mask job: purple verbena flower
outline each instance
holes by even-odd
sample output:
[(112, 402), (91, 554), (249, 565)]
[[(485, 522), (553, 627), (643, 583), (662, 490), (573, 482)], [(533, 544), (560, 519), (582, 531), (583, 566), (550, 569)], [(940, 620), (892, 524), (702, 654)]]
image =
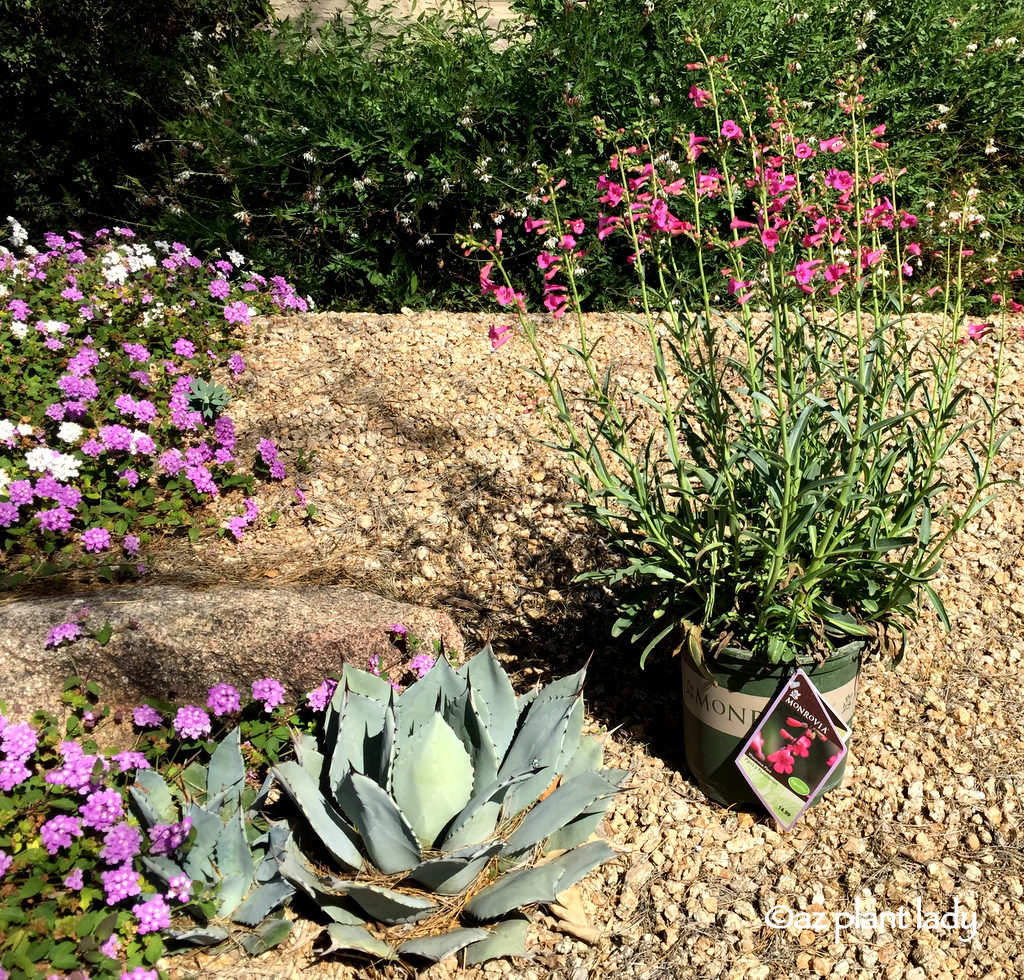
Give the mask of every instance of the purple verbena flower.
[(228, 359), (227, 363), (228, 367), (234, 375), (238, 375), (242, 373), (246, 370), (246, 365), (243, 359), (239, 353), (235, 352)]
[(114, 906), (126, 898), (141, 894), (141, 875), (133, 869), (129, 862), (108, 871), (101, 872), (100, 876), (106, 895), (106, 902), (107, 906)]
[(132, 860), (141, 850), (142, 835), (138, 828), (126, 822), (121, 822), (109, 828), (104, 835), (104, 845), (99, 854), (108, 865), (119, 865)]
[(107, 789), (94, 792), (88, 795), (86, 802), (78, 808), (81, 815), (82, 825), (100, 831), (105, 831), (114, 825), (123, 815), (124, 801), (119, 791), (112, 789)]
[(70, 874), (66, 876), (63, 883), (66, 888), (72, 891), (79, 891), (83, 887), (84, 881), (82, 868), (76, 867)]
[(185, 358), (192, 358), (195, 354), (195, 344), (185, 338), (179, 338), (172, 344), (172, 349), (177, 356)]
[(204, 710), (192, 705), (185, 705), (178, 710), (173, 721), (174, 730), (180, 737), (194, 739), (210, 734), (211, 728), (210, 718)]
[(25, 766), (25, 760), (19, 759), (7, 759), (0, 762), (0, 791), (9, 792), (32, 777), (32, 772)]
[(116, 959), (121, 947), (121, 941), (116, 933), (112, 933), (108, 939), (101, 944), (99, 948), (101, 953), (105, 956), (112, 959)]
[(409, 669), (416, 673), (418, 678), (424, 677), (435, 664), (435, 658), (427, 654), (417, 654), (409, 663)]
[(140, 546), (140, 540), (137, 536), (128, 534), (124, 536), (122, 547), (126, 554), (133, 556), (138, 553)]
[(311, 710), (315, 712), (320, 712), (324, 710), (331, 700), (338, 685), (338, 681), (330, 678), (323, 681), (319, 686), (306, 695), (308, 704)]
[(132, 910), (139, 920), (137, 932), (140, 936), (152, 932), (156, 932), (170, 927), (170, 909), (165, 902), (163, 895), (157, 893), (145, 902), (134, 905)]
[(168, 882), (167, 898), (175, 900), (183, 903), (189, 901), (191, 894), (192, 881), (185, 873), (171, 877)]
[(0, 850), (0, 879), (2, 879), (13, 862), (13, 857), (2, 850)]
[(231, 684), (220, 683), (209, 690), (209, 695), (207, 703), (207, 707), (213, 710), (214, 715), (218, 717), (239, 711), (241, 707), (239, 695), (236, 689)]
[(270, 678), (265, 678), (252, 683), (252, 693), (253, 699), (263, 702), (266, 713), (272, 712), (275, 707), (283, 703), (285, 695), (285, 688), (277, 680)]
[(151, 768), (151, 765), (143, 752), (128, 750), (113, 755), (111, 758), (118, 764), (121, 772), (128, 772), (133, 770), (146, 769)]
[(49, 633), (44, 646), (56, 648), (64, 642), (73, 642), (79, 638), (83, 632), (81, 626), (77, 623), (69, 622), (65, 622), (54, 627)]
[(81, 540), (85, 550), (91, 552), (100, 552), (106, 550), (110, 547), (110, 534), (106, 529), (99, 527), (92, 527), (83, 532), (81, 536)]
[(164, 721), (163, 716), (155, 709), (149, 705), (142, 705), (135, 708), (133, 712), (133, 722), (138, 728), (157, 727), (162, 725)]
[(81, 837), (83, 833), (80, 819), (60, 814), (43, 823), (40, 829), (40, 837), (44, 847), (52, 857), (63, 847), (70, 847), (73, 837)]
[(160, 855), (172, 853), (186, 841), (191, 830), (192, 822), (190, 818), (186, 818), (179, 823), (168, 825), (157, 824), (148, 830), (151, 843), (150, 854)]

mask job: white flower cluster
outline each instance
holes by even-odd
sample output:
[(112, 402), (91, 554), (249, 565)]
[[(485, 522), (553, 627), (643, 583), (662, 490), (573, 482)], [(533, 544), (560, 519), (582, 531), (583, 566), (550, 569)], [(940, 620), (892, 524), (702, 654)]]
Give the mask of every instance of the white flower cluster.
[(10, 233), (11, 241), (16, 247), (20, 247), (26, 243), (28, 239), (28, 234), (24, 228), (14, 217), (8, 216), (7, 221), (11, 228)]
[(0, 495), (6, 496), (6, 487), (9, 482), (11, 482), (10, 477), (6, 469), (0, 467)]
[(81, 425), (73, 422), (63, 422), (60, 426), (57, 434), (59, 439), (68, 443), (75, 443), (80, 439), (84, 431)]
[(26, 453), (25, 460), (27, 466), (30, 471), (48, 472), (57, 480), (66, 482), (78, 476), (81, 462), (73, 456), (67, 455), (45, 447), (38, 447)]
[(10, 331), (16, 338), (20, 340), (24, 339), (28, 332), (28, 326), (25, 322), (18, 320), (13, 320), (10, 326)]

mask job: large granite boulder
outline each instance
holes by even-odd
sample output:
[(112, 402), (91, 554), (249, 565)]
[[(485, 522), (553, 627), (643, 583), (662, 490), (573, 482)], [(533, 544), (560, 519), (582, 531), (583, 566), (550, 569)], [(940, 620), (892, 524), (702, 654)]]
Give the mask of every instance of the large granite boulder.
[[(65, 681), (71, 674), (99, 684), (103, 701), (115, 707), (132, 707), (148, 697), (205, 706), (208, 688), (220, 682), (232, 683), (242, 692), (256, 679), (271, 676), (285, 684), (290, 700), (297, 700), (348, 661), (365, 670), (370, 656), (376, 654), (385, 668), (403, 659), (388, 627), (399, 622), (424, 641), (440, 640), (448, 653), (461, 653), (464, 645), (458, 628), (446, 614), (342, 587), (293, 585), (267, 587), (235, 586), (203, 589), (158, 585), (116, 588), (44, 598), (12, 598), (0, 605), (0, 698), (7, 703), (10, 717), (23, 717), (40, 708), (58, 709)], [(86, 632), (98, 633), (108, 621), (113, 631), (105, 645), (88, 636), (53, 649), (45, 645), (50, 631), (60, 623), (81, 620)]]

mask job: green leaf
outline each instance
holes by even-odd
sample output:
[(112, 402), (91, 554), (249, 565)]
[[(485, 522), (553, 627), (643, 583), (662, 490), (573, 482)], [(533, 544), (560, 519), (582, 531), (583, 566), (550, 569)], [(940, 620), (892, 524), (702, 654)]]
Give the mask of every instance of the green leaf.
[(113, 633), (113, 625), (108, 621), (106, 621), (103, 626), (94, 634), (94, 638), (101, 646), (105, 646), (109, 641)]
[(207, 924), (190, 930), (182, 931), (171, 929), (164, 930), (164, 934), (170, 942), (172, 949), (217, 945), (229, 938), (229, 932), (222, 927), (214, 924)]
[(465, 912), (476, 919), (483, 920), (498, 918), (514, 909), (540, 902), (553, 902), (557, 895), (604, 861), (614, 856), (614, 851), (603, 841), (593, 841), (544, 864), (507, 873), (478, 893), (465, 907)]
[(395, 891), (381, 886), (357, 882), (334, 879), (331, 884), (349, 896), (376, 921), (392, 924), (412, 923), (427, 917), (437, 911), (437, 905), (428, 899), (418, 896)]
[(466, 890), (486, 868), (492, 858), (502, 851), (504, 845), (499, 841), (494, 841), (481, 845), (473, 845), (458, 851), (425, 861), (410, 873), (409, 877), (423, 885), (432, 892), (443, 895), (456, 895)]
[(392, 777), (394, 800), (409, 821), (421, 845), (425, 848), (431, 847), (443, 829), (467, 803), (472, 795), (474, 774), (471, 760), (459, 739), (439, 715), (434, 714), (427, 723), (404, 736), (400, 729)]
[(176, 820), (177, 809), (167, 784), (154, 769), (136, 771), (135, 782), (130, 791), (133, 800), (148, 826), (152, 826), (159, 823), (172, 823)]
[(526, 935), (530, 920), (525, 915), (515, 914), (488, 928), (489, 936), (464, 949), (460, 958), (463, 966), (470, 966), (480, 964), (492, 959), (509, 956), (521, 956), (526, 954)]
[(231, 915), (232, 920), (244, 925), (254, 926), (261, 922), (272, 911), (285, 902), (294, 893), (295, 889), (292, 883), (279, 879), (260, 885), (251, 891)]
[(353, 950), (365, 953), (382, 960), (392, 960), (396, 958), (395, 950), (387, 943), (374, 937), (363, 927), (333, 923), (326, 925), (326, 931), (331, 941), (328, 947), (317, 954), (320, 958), (342, 950)]
[(488, 930), (481, 928), (471, 928), (459, 927), (442, 934), (430, 936), (401, 943), (397, 948), (398, 956), (413, 956), (425, 958), (433, 962), (438, 962), (451, 956), (473, 943), (489, 938), (491, 934)]
[(352, 771), (339, 786), (338, 797), (340, 806), (358, 830), (369, 855), (378, 869), (387, 875), (410, 870), (420, 863), (422, 856), (416, 835), (404, 816), (393, 800), (376, 782), (361, 774)]
[(238, 941), (250, 956), (258, 956), (277, 946), (290, 935), (293, 923), (289, 920), (282, 917), (278, 917), (261, 922), (252, 933), (244, 934), (238, 937)]
[(459, 673), (465, 675), (468, 681), (471, 702), (485, 725), (488, 734), (494, 746), (497, 758), (502, 759), (510, 746), (519, 717), (514, 691), (506, 673), (501, 667), (489, 644), (460, 668)]
[(526, 815), (514, 832), (508, 837), (503, 854), (513, 858), (528, 851), (576, 818), (596, 801), (604, 802), (604, 809), (618, 788), (603, 772), (589, 771), (563, 782), (547, 797), (536, 804)]
[(324, 847), (344, 867), (353, 871), (360, 871), (363, 861), (358, 849), (355, 831), (323, 796), (313, 779), (298, 763), (290, 760), (273, 767), (272, 772), (306, 819)]
[(224, 736), (211, 755), (206, 782), (206, 792), (211, 800), (223, 794), (234, 794), (235, 799), (245, 784), (246, 767), (241, 752), (241, 739), (240, 728), (236, 726), (231, 732)]

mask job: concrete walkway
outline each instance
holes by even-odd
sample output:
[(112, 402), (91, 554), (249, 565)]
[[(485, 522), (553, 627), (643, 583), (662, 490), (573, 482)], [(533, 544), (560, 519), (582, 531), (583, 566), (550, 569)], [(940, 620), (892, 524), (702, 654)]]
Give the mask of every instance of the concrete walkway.
[[(490, 27), (495, 27), (512, 17), (509, 0), (484, 0), (476, 5), (470, 0), (402, 0), (370, 0), (369, 9), (373, 11), (388, 9), (394, 17), (407, 16), (414, 20), (422, 11), (450, 8), (453, 16), (460, 14), (463, 9), (476, 7), (479, 12), (487, 12), (485, 23)], [(311, 7), (315, 15), (315, 22), (320, 23), (331, 19), (351, 6), (350, 0), (317, 0), (313, 2), (306, 0), (274, 0), (272, 7), (279, 18), (296, 18), (306, 9)]]

